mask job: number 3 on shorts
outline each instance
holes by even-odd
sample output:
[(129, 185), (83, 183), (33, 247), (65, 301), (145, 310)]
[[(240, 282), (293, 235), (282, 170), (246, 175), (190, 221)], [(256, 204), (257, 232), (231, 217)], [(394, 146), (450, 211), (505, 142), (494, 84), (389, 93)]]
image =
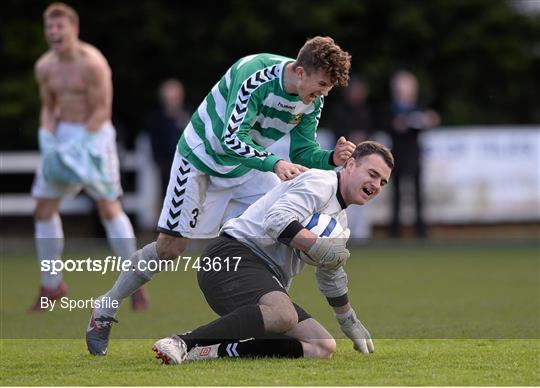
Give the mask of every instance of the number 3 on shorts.
[(195, 228), (198, 220), (199, 210), (198, 208), (194, 208), (192, 211), (193, 217), (189, 224), (190, 224), (191, 228)]

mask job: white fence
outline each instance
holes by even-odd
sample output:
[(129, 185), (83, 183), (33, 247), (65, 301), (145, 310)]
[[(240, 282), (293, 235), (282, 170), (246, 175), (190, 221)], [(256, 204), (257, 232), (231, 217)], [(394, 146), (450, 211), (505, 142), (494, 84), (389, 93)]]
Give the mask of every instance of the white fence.
[[(122, 198), (124, 209), (131, 214), (135, 214), (138, 226), (144, 229), (151, 229), (155, 228), (160, 198), (160, 181), (152, 159), (149, 138), (145, 135), (140, 135), (136, 141), (136, 149), (132, 152), (127, 152), (121, 155), (121, 167), (123, 172), (135, 172), (135, 192), (125, 192)], [(0, 171), (4, 186), (10, 174), (33, 174), (39, 164), (40, 156), (37, 151), (0, 152)], [(30, 194), (30, 188), (25, 192), (8, 194), (3, 192), (0, 195), (0, 216), (26, 216), (31, 215), (34, 209), (34, 201)], [(79, 195), (73, 198), (67, 198), (62, 202), (60, 210), (62, 214), (84, 214), (93, 210), (93, 203), (87, 196)]]
[[(526, 222), (540, 222), (540, 126), (501, 126), (469, 126), (443, 127), (426, 131), (419, 136), (423, 147), (422, 158), (425, 220), (429, 223), (444, 224)], [(364, 212), (357, 216), (365, 218), (367, 222), (378, 224), (387, 224), (391, 218), (391, 190), (385, 188), (379, 197), (363, 207)], [(401, 212), (401, 218), (405, 224), (414, 224), (414, 202), (409, 190), (403, 190)], [(272, 151), (283, 157), (287, 158), (290, 140), (287, 136), (273, 145)], [(318, 140), (323, 147), (330, 148), (336, 143), (333, 134), (327, 130), (319, 130)], [(377, 133), (375, 139), (391, 147), (391, 140), (385, 133)], [(413, 183), (405, 180), (403, 184), (405, 189)]]
[[(518, 222), (540, 222), (540, 126), (526, 126), (464, 126), (439, 128), (421, 133), (424, 200), (424, 215), (427, 223), (442, 224), (480, 224)], [(390, 216), (390, 190), (386, 190), (369, 205), (371, 220), (376, 223), (386, 222)], [(412, 198), (405, 198), (407, 203), (402, 208), (402, 218), (407, 223), (412, 224), (414, 219), (414, 210)]]
[[(433, 129), (422, 134), (425, 196), (426, 200), (425, 213), (427, 223), (449, 224), (505, 222), (540, 222), (540, 126), (498, 126), (494, 127), (458, 127)], [(123, 171), (135, 172), (135, 192), (125, 192), (122, 201), (126, 211), (136, 215), (138, 226), (144, 229), (154, 229), (160, 209), (160, 183), (151, 155), (149, 139), (142, 135), (137, 138), (135, 151), (122, 155), (121, 164)], [(9, 174), (32, 174), (39, 161), (39, 154), (35, 152), (2, 152), (0, 156), (0, 172), (5, 186)], [(30, 215), (35, 207), (28, 188), (26, 193), (0, 194), (0, 214), (4, 216)], [(379, 197), (365, 207), (361, 218), (376, 224), (386, 224), (390, 218), (390, 190), (386, 189)], [(79, 196), (73, 199), (67, 199), (62, 203), (61, 212), (65, 214), (77, 214), (90, 212), (93, 205), (87, 197)], [(272, 147), (272, 151), (284, 157), (288, 154), (289, 141), (286, 137)], [(414, 209), (408, 200), (402, 208), (404, 223), (412, 223)], [(322, 129), (318, 139), (328, 148), (333, 144), (332, 133)], [(385, 137), (378, 139), (386, 142)]]

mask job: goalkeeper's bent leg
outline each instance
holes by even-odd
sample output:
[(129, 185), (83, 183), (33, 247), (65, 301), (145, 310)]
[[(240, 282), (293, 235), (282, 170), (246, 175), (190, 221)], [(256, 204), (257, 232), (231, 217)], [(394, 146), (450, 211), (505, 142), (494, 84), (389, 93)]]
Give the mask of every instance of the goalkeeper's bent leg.
[(313, 318), (309, 318), (300, 322), (291, 330), (284, 334), (268, 333), (263, 336), (244, 340), (238, 339), (223, 340), (218, 343), (211, 344), (218, 341), (193, 341), (193, 337), (201, 337), (197, 331), (178, 336), (185, 339), (190, 345), (188, 346), (189, 352), (187, 356), (187, 361), (195, 361), (222, 358), (252, 358), (267, 357), (290, 358), (299, 358), (303, 357), (327, 359), (331, 358), (336, 349), (336, 342), (324, 327)]
[(303, 353), (304, 357), (315, 358), (322, 358), (327, 359), (331, 358), (336, 349), (336, 341), (332, 336), (319, 322), (312, 318), (310, 318), (300, 322), (291, 330), (286, 333), (286, 335), (299, 340), (302, 345)]
[(296, 339), (283, 335), (276, 334), (268, 338), (253, 338), (242, 340), (232, 340), (208, 346), (197, 346), (192, 348), (187, 355), (187, 361), (195, 361), (222, 358), (258, 358), (262, 357), (285, 358), (299, 358), (303, 357), (303, 350), (301, 342)]

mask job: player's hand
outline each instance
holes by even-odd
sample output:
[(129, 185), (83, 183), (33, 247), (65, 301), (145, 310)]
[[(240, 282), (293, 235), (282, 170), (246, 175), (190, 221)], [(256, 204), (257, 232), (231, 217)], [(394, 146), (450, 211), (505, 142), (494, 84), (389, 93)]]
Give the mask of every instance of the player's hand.
[(340, 235), (334, 238), (327, 238), (319, 237), (306, 253), (317, 263), (319, 267), (330, 270), (333, 270), (344, 264), (351, 254), (345, 245), (350, 234), (350, 231), (347, 227)]
[(375, 349), (369, 332), (357, 318), (353, 309), (351, 308), (348, 312), (341, 314), (336, 314), (336, 318), (344, 334), (353, 342), (355, 350), (366, 354), (373, 353)]
[(350, 158), (356, 147), (354, 143), (347, 141), (345, 137), (341, 136), (338, 140), (335, 147), (333, 157), (334, 164), (337, 166), (341, 166)]
[(274, 167), (274, 171), (279, 178), (283, 181), (285, 181), (293, 179), (299, 175), (307, 170), (307, 168), (301, 165), (296, 164), (282, 160), (281, 160), (276, 163)]
[[(345, 247), (345, 251), (341, 252), (335, 252), (337, 253), (334, 260), (329, 262), (324, 263), (321, 267), (328, 270), (334, 270), (341, 266), (344, 266), (346, 262), (350, 256), (350, 252)], [(350, 236), (350, 228), (346, 228), (337, 236), (331, 239), (336, 241), (334, 241), (335, 246), (345, 246)]]

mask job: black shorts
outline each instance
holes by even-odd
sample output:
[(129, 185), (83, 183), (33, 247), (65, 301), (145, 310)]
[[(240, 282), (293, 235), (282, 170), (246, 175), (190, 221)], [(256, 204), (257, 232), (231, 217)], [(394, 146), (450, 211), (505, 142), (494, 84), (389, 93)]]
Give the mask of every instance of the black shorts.
[[(262, 296), (273, 291), (287, 292), (271, 269), (249, 248), (231, 237), (220, 236), (208, 245), (204, 251), (201, 257), (218, 257), (223, 258), (241, 257), (236, 269), (223, 267), (220, 271), (213, 270), (207, 271), (199, 270), (197, 276), (199, 285), (209, 305), (218, 315), (223, 316), (242, 306), (253, 304), (257, 304)], [(299, 322), (309, 319), (311, 315), (294, 303), (293, 304), (298, 314)]]

